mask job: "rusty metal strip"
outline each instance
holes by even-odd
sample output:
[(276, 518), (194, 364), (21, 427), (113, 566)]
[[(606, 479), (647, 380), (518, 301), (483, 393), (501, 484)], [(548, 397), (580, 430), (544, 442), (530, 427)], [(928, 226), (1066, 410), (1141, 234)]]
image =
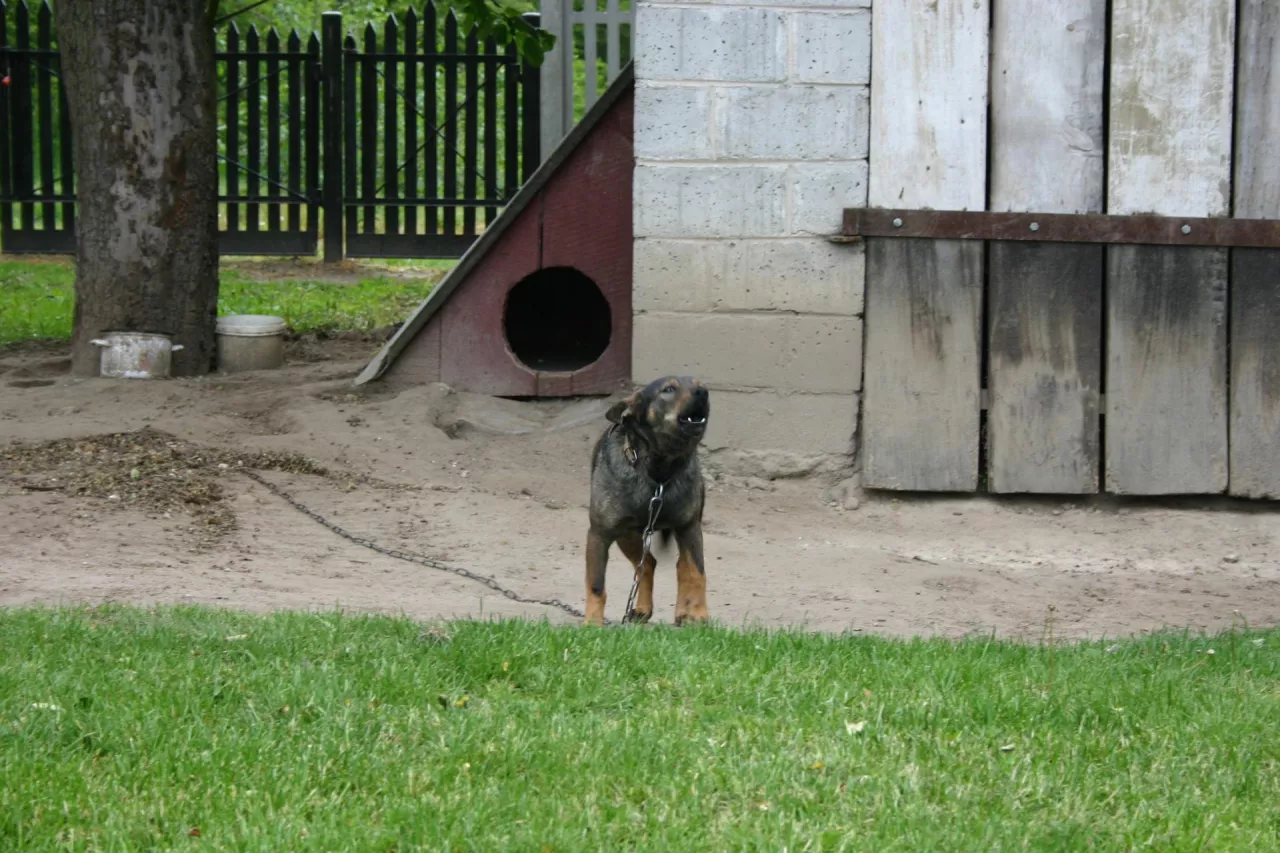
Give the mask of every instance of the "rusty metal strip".
[(1223, 247), (1280, 248), (1280, 219), (1186, 218), (1148, 215), (1061, 214), (849, 208), (844, 210), (842, 234), (834, 238), (837, 242), (853, 242), (868, 237), (1055, 242), (1105, 244), (1136, 244)]

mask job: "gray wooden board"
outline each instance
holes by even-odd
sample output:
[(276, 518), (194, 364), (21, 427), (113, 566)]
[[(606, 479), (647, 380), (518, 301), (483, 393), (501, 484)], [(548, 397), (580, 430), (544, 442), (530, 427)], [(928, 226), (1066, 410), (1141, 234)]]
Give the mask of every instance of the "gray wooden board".
[(1108, 212), (1114, 214), (1152, 213), (1171, 216), (1224, 216), (1230, 213), (1231, 158), (1235, 44), (1235, 0), (1112, 0), (1109, 133), (1108, 138)]
[(1227, 249), (1180, 247), (1112, 246), (1107, 248), (1108, 324), (1107, 345), (1106, 490), (1116, 493), (1144, 495), (1221, 493), (1227, 486), (1227, 386), (1226, 323)]
[[(1230, 492), (1241, 497), (1280, 498), (1280, 349), (1276, 335), (1280, 325), (1280, 250), (1236, 249), (1232, 252), (1231, 311)], [(1249, 218), (1280, 218), (1280, 69), (1280, 5), (1273, 0), (1240, 0), (1238, 37), (1234, 209), (1235, 216)]]
[(1101, 375), (1103, 246), (994, 242), (990, 245), (988, 311), (989, 344), (988, 477), (991, 492), (1095, 494), (1099, 478), (1099, 396)]
[(1236, 249), (1232, 251), (1231, 280), (1231, 339), (1230, 492), (1234, 495), (1253, 498), (1280, 498), (1280, 341), (1276, 338), (1280, 324), (1280, 250)]
[(1106, 26), (1106, 0), (1021, 0), (994, 4), (992, 22), (990, 164), (989, 210), (1072, 213), (1103, 212), (1106, 139), (1103, 130), (1105, 113), (1104, 88)]
[[(1228, 253), (1225, 249), (1179, 247), (1111, 246), (1106, 254), (1108, 295), (1105, 451), (1106, 489), (1125, 494), (1218, 494), (1226, 489), (1228, 465), (1226, 311)], [(1169, 216), (1224, 216), (1230, 214), (1232, 101), (1234, 89), (1236, 0), (1112, 0), (1108, 158), (1108, 210), (1116, 214), (1153, 213)]]
[[(989, 397), (987, 443), (988, 488), (993, 492), (1092, 493), (1099, 489), (1099, 396), (1101, 376), (1103, 249), (1096, 246), (997, 242), (990, 245), (988, 295)], [(1022, 0), (994, 4), (991, 89), (992, 108), (990, 210), (1064, 213), (1101, 213), (1104, 203), (1104, 78), (1107, 0)]]
[(1240, 0), (1237, 69), (1234, 181), (1234, 216), (1244, 218), (1280, 218), (1280, 99), (1280, 4), (1273, 0)]
[[(975, 241), (868, 240), (865, 315), (864, 402), (861, 441), (864, 485), (875, 488), (930, 491), (973, 491), (978, 484), (983, 246)], [(986, 190), (989, 0), (944, 0), (923, 4), (915, 0), (878, 0), (872, 22), (869, 206), (972, 210), (983, 210)]]
[(885, 239), (867, 240), (866, 351), (863, 427), (863, 484), (870, 488), (931, 491), (971, 491), (977, 489), (980, 408), (981, 320), (984, 246), (976, 242)]

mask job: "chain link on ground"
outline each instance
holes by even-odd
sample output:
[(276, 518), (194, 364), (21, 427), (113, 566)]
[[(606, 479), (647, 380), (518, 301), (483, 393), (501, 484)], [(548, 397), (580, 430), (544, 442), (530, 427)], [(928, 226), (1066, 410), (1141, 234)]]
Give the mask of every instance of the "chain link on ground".
[(355, 535), (325, 518), (296, 499), (283, 489), (252, 470), (241, 469), (237, 471), (256, 482), (300, 512), (337, 535), (355, 544), (393, 558), (424, 566), (439, 571), (450, 573), (484, 585), (510, 600), (521, 603), (557, 608), (580, 619), (585, 617), (584, 612), (558, 599), (552, 598), (543, 599), (526, 597), (500, 584), (491, 577), (485, 577), (461, 566), (455, 566), (414, 553), (386, 547), (372, 540)]

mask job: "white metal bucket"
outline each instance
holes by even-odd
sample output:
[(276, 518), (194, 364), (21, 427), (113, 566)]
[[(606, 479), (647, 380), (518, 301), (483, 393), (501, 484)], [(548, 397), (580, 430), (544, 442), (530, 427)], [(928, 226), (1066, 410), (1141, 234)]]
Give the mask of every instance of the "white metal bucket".
[(100, 359), (100, 375), (110, 378), (145, 379), (166, 378), (170, 375), (171, 353), (182, 349), (183, 345), (172, 345), (169, 335), (153, 333), (119, 332), (108, 332), (100, 339), (91, 340), (92, 344), (102, 348)]

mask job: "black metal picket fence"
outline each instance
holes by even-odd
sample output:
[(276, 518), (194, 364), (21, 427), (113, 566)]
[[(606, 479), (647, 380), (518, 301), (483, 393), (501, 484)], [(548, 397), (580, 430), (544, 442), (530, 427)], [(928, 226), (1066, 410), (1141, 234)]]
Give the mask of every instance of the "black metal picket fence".
[[(381, 32), (369, 24), (359, 36), (344, 35), (341, 14), (325, 13), (320, 34), (242, 32), (233, 24), (218, 32), (220, 252), (229, 255), (315, 255), (323, 238), (325, 260), (347, 257), (451, 258), (460, 256), (539, 164), (540, 75), (520, 59), (515, 48), (463, 31), (453, 11), (442, 14), (429, 2), (421, 14), (411, 10), (402, 21), (390, 16)], [(27, 3), (0, 3), (0, 247), (6, 253), (68, 253), (75, 250), (75, 200), (73, 146), (50, 7), (43, 2), (33, 15)]]

